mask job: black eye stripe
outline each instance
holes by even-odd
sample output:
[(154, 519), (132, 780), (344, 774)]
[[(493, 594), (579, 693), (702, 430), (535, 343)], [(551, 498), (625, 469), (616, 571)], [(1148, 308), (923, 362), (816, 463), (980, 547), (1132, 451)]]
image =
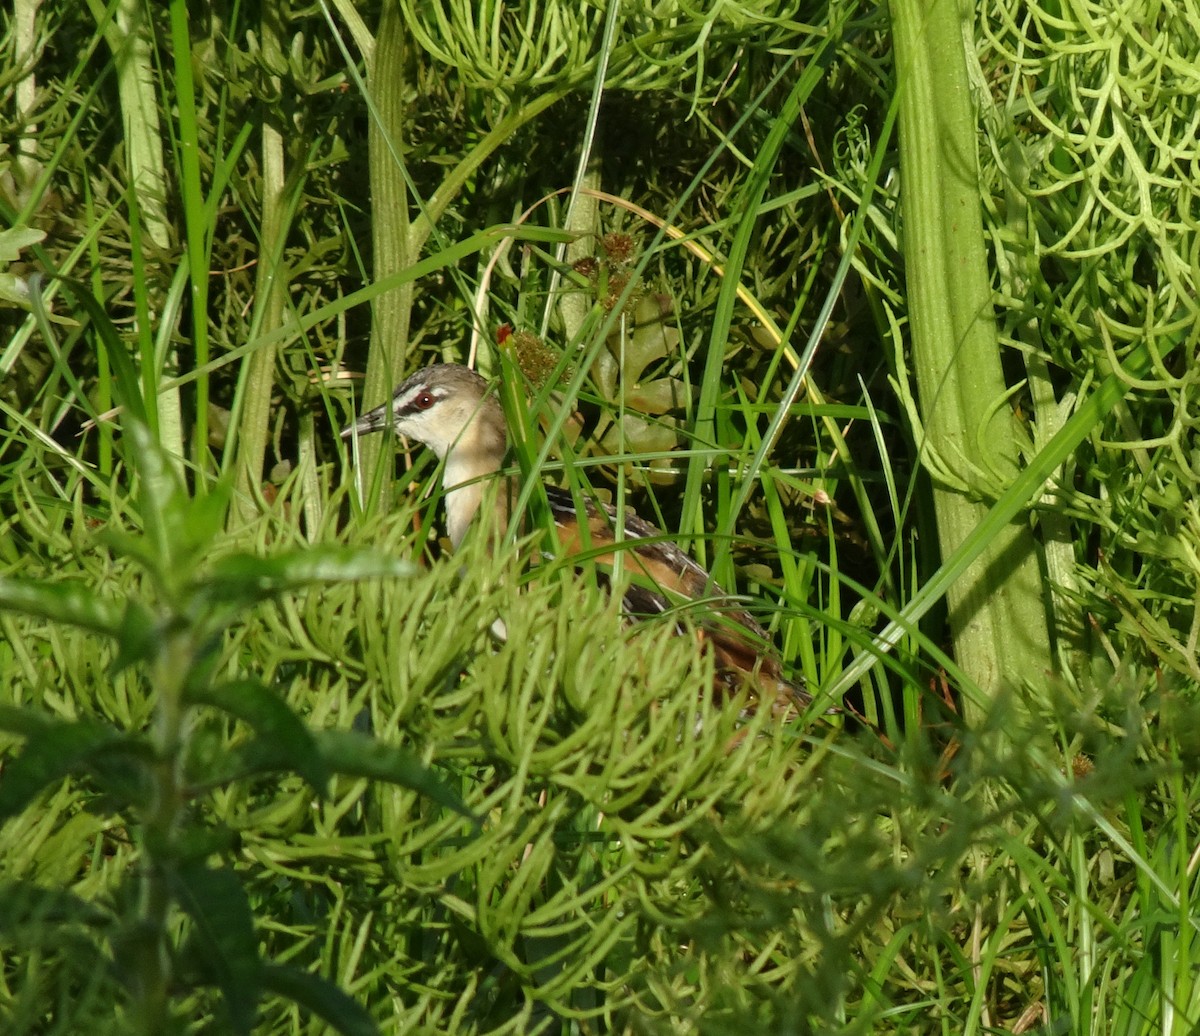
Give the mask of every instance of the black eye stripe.
[(411, 392), (403, 402), (396, 408), (395, 412), (397, 417), (410, 415), (431, 409), (433, 405), (445, 398), (446, 394), (440, 390), (423, 387)]

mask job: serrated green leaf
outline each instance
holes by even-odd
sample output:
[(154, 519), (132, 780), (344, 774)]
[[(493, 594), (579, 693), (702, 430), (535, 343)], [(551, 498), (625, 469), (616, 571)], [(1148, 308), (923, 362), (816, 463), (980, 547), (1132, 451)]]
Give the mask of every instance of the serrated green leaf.
[(190, 499), (184, 517), (186, 543), (189, 551), (205, 551), (214, 540), (223, 532), (227, 518), (231, 489), (228, 479), (222, 479), (209, 487), (205, 493)]
[[(164, 852), (180, 864), (199, 865), (214, 855), (225, 856), (236, 851), (240, 843), (239, 833), (220, 823), (183, 826), (171, 832), (169, 845)], [(149, 844), (153, 839), (147, 838)]]
[(331, 771), (342, 774), (379, 780), (400, 785), (419, 792), (432, 800), (473, 820), (475, 816), (462, 800), (441, 781), (432, 770), (407, 750), (385, 744), (372, 737), (352, 731), (330, 730), (315, 732), (314, 736), (324, 761)]
[(153, 568), (154, 556), (143, 535), (112, 528), (104, 528), (97, 533), (97, 540), (115, 554), (132, 559), (144, 568)]
[(252, 1032), (260, 992), (261, 966), (249, 903), (244, 889), (232, 871), (208, 867), (199, 861), (175, 868), (171, 875), (172, 890), (180, 906), (193, 921), (190, 957), (201, 967), (203, 976), (221, 989), (232, 1032), (248, 1034)]
[(311, 732), (297, 714), (275, 693), (259, 681), (250, 678), (189, 691), (189, 701), (219, 709), (250, 725), (263, 742), (272, 746), (273, 768), (287, 768), (301, 775), (320, 796), (325, 794), (330, 774)]
[(7, 705), (0, 705), (0, 729), (22, 737), (33, 737), (53, 728), (63, 722), (42, 712), (33, 709)]
[(220, 757), (209, 762), (203, 773), (195, 775), (198, 785), (205, 787), (220, 787), (231, 782), (265, 774), (292, 769), (287, 752), (271, 739), (258, 736), (226, 749)]
[(131, 665), (152, 659), (162, 646), (161, 627), (153, 614), (137, 601), (130, 600), (126, 604), (116, 636), (118, 647), (118, 654), (111, 667), (111, 672), (116, 673)]
[(15, 579), (0, 577), (0, 609), (60, 622), (110, 636), (118, 636), (121, 628), (123, 606), (121, 602), (98, 596), (94, 588), (81, 582), (47, 582)]
[(345, 1036), (378, 1036), (379, 1029), (366, 1009), (331, 982), (320, 976), (293, 967), (269, 964), (262, 968), (263, 987), (298, 1004), (323, 1020)]
[[(147, 430), (143, 427), (133, 435), (143, 437), (143, 489), (148, 493), (147, 472), (152, 473), (157, 486), (154, 516), (145, 511), (146, 496), (143, 492), (143, 519), (147, 527), (147, 534), (131, 534), (117, 529), (104, 529), (98, 536), (114, 552), (131, 558), (153, 573), (170, 567), (175, 582), (194, 567), (195, 562), (211, 553), (214, 541), (222, 532), (228, 511), (229, 491), (227, 483), (219, 482), (203, 495), (191, 497), (183, 490), (161, 450), (149, 437)], [(152, 460), (151, 453), (159, 455), (157, 461)], [(151, 536), (159, 524), (162, 528)]]
[(0, 931), (10, 935), (19, 926), (34, 925), (57, 926), (65, 924), (104, 925), (112, 922), (112, 915), (94, 904), (63, 889), (47, 887), (32, 881), (16, 880), (0, 885)]
[[(23, 751), (6, 762), (0, 784), (0, 820), (14, 815), (28, 806), (44, 788), (70, 774), (109, 760), (116, 754), (128, 755), (132, 760), (150, 758), (150, 747), (142, 738), (125, 734), (111, 727), (88, 720), (70, 721), (44, 720), (31, 710), (0, 706), (0, 727), (24, 735), (26, 739)], [(121, 771), (123, 786), (129, 774), (128, 763)]]

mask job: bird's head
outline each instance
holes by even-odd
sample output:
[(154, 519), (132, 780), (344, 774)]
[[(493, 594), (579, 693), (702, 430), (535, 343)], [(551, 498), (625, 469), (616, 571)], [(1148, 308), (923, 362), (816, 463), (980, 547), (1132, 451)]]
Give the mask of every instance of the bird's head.
[(340, 434), (343, 439), (382, 430), (390, 427), (397, 433), (424, 444), (442, 460), (459, 449), (495, 452), (497, 465), (505, 450), (505, 425), (501, 408), (482, 377), (467, 367), (457, 364), (437, 364), (420, 370), (400, 384), (390, 401), (361, 416), (358, 421), (342, 430)]

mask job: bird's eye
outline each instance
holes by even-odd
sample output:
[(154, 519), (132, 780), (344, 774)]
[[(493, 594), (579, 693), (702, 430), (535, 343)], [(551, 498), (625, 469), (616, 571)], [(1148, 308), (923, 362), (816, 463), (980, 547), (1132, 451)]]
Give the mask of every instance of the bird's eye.
[(419, 410), (428, 410), (434, 405), (435, 401), (433, 394), (428, 391), (422, 391), (415, 396), (413, 400), (413, 406)]

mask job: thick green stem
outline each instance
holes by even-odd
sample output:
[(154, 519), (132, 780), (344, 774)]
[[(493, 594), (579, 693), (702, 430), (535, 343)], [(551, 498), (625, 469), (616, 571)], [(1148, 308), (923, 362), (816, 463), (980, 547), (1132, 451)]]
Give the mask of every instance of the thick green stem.
[[(373, 220), (374, 277), (377, 281), (411, 266), (418, 257), (410, 238), (409, 193), (398, 155), (405, 138), (405, 92), (409, 87), (406, 32), (398, 0), (384, 0), (368, 83), (374, 106), (368, 141)], [(373, 321), (372, 338), (363, 393), (364, 408), (372, 407), (386, 398), (403, 373), (415, 286), (408, 282), (375, 297), (372, 313)], [(362, 440), (362, 464), (365, 471), (374, 473), (383, 444), (379, 436)]]
[[(926, 459), (935, 457), (952, 471), (957, 488), (935, 478), (934, 503), (942, 557), (950, 556), (988, 513), (987, 499), (1016, 475), (1018, 454), (1000, 359), (982, 225), (977, 155), (977, 121), (968, 83), (965, 48), (971, 39), (967, 9), (955, 0), (891, 0), (900, 107), (900, 132), (905, 261), (913, 358), (924, 428), (918, 445)], [(1027, 520), (1019, 518), (1007, 526), (948, 592), (949, 616), (958, 664), (989, 698), (1025, 679), (1037, 680), (1051, 668), (1048, 627), (1034, 538)]]
[[(37, 104), (37, 83), (35, 72), (37, 45), (37, 17), (42, 0), (15, 0), (12, 13), (13, 49), (13, 67), (25, 73), (16, 83), (14, 92), (18, 125), (31, 116)], [(21, 135), (16, 143), (12, 173), (15, 186), (15, 195), (23, 206), (42, 168), (36, 157), (36, 125), (30, 121), (22, 127)]]
[(191, 629), (170, 634), (152, 670), (156, 702), (152, 739), (157, 763), (152, 768), (153, 796), (143, 827), (141, 900), (130, 968), (134, 1025), (136, 1032), (151, 1036), (168, 1031), (171, 970), (168, 935), (172, 897), (170, 887), (171, 853), (184, 804), (181, 774), (184, 682), (194, 663), (195, 643)]

